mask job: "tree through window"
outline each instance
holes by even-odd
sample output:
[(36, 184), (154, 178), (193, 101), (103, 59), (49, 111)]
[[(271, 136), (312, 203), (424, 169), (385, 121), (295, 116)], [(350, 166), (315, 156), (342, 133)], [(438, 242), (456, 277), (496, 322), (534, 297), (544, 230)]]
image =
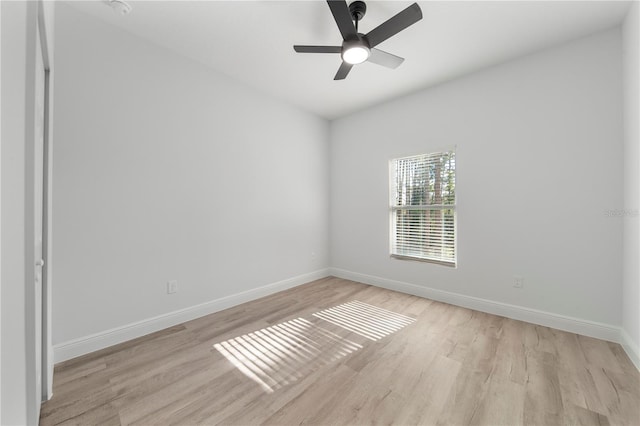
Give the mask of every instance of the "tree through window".
[(392, 160), (390, 164), (391, 202), (391, 256), (421, 260), (452, 266), (456, 265), (455, 151), (451, 151), (426, 154)]

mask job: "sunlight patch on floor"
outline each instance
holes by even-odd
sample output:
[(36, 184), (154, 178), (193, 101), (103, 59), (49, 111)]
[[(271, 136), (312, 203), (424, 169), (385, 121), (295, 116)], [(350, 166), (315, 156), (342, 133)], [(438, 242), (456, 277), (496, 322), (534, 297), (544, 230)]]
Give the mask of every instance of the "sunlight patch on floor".
[(316, 317), (337, 325), (366, 338), (375, 341), (396, 332), (406, 326), (414, 322), (414, 318), (403, 315), (355, 300), (350, 302), (317, 312), (312, 315)]
[[(325, 365), (362, 349), (363, 345), (346, 337), (352, 333), (370, 340), (376, 341), (396, 332), (416, 320), (416, 319), (355, 300), (313, 313), (312, 316), (320, 320), (320, 324), (300, 317), (215, 344), (214, 348), (247, 377), (254, 381), (268, 393), (303, 378), (319, 367)], [(342, 330), (346, 336), (342, 336), (322, 325), (322, 320), (334, 326), (334, 330)]]
[(362, 345), (340, 336), (319, 325), (302, 318), (298, 318), (215, 344), (214, 348), (224, 356), (244, 374), (257, 383), (268, 393), (303, 377), (318, 366), (325, 365), (360, 349)]

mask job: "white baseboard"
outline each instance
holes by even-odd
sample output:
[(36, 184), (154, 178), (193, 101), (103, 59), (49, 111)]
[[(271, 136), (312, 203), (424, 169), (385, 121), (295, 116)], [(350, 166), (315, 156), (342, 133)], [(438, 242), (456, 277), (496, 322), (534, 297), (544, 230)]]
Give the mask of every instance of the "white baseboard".
[(329, 276), (329, 269), (323, 269), (301, 275), (243, 292), (217, 299), (197, 305), (122, 326), (59, 344), (54, 345), (54, 359), (56, 363), (64, 361), (120, 343), (219, 311), (278, 292)]
[(640, 372), (640, 348), (637, 343), (633, 341), (627, 332), (623, 329), (621, 329), (620, 336), (620, 343), (623, 348), (632, 362)]
[(133, 323), (62, 343), (54, 346), (54, 362), (61, 362), (179, 324), (284, 290), (298, 286), (330, 275), (375, 286), (497, 315), (600, 339), (620, 343), (635, 366), (640, 370), (640, 348), (623, 329), (610, 325), (561, 315), (445, 291), (403, 282), (354, 272), (336, 268), (327, 268), (287, 279), (260, 287)]
[(570, 332), (613, 342), (620, 343), (620, 328), (616, 326), (570, 317), (533, 309), (460, 294), (445, 291), (394, 280), (353, 272), (337, 268), (330, 268), (331, 275), (338, 277), (418, 296), (483, 312)]

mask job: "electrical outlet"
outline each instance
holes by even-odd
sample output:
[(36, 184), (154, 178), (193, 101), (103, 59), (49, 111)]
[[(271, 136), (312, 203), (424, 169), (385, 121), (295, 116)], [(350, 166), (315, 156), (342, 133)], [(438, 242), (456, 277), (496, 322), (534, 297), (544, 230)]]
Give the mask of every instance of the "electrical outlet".
[(168, 282), (167, 283), (167, 294), (172, 294), (177, 292), (178, 290), (178, 281), (176, 280), (172, 280)]
[(311, 258), (314, 262), (316, 260), (316, 256), (315, 252), (311, 252)]
[(521, 276), (516, 276), (518, 275), (514, 276), (513, 287), (516, 288), (522, 288), (523, 286), (524, 278)]

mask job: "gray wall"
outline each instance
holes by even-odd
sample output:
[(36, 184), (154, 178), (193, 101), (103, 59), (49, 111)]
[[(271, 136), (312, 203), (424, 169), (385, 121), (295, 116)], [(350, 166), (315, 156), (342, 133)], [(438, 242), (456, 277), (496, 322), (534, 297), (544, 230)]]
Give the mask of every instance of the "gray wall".
[[(56, 12), (56, 109), (54, 165), (54, 246), (53, 345), (176, 311), (328, 267), (328, 122), (264, 96), (202, 66), (61, 4)], [(165, 287), (168, 280), (179, 280), (179, 293), (167, 296)]]
[(2, 121), (1, 196), (2, 268), (1, 272), (2, 294), (1, 304), (2, 330), (0, 335), (2, 341), (1, 380), (2, 394), (2, 424), (26, 424), (27, 409), (26, 376), (27, 372), (26, 349), (26, 298), (25, 291), (26, 249), (25, 245), (26, 233), (25, 203), (26, 133), (27, 52), (34, 54), (34, 48), (28, 49), (28, 32), (35, 32), (35, 3), (30, 4), (19, 2), (2, 2), (1, 50), (2, 54)]
[[(337, 269), (369, 276), (373, 280), (381, 278), (573, 318), (620, 327), (622, 293), (622, 224), (619, 218), (608, 217), (605, 212), (622, 206), (622, 141), (621, 36), (618, 28), (534, 54), (332, 122), (331, 147), (331, 265)], [(389, 204), (388, 161), (393, 158), (457, 147), (458, 269), (426, 263), (390, 259), (389, 254)], [(524, 276), (524, 289), (512, 288), (514, 274)]]

